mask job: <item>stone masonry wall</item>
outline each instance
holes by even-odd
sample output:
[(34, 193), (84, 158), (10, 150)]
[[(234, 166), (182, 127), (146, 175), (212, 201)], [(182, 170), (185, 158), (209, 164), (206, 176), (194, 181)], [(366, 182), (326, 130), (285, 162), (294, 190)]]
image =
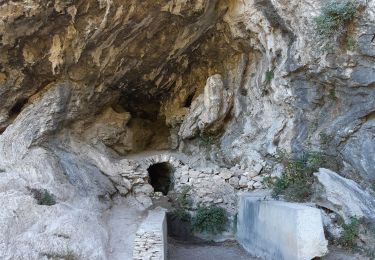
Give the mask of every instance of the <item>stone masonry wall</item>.
[(167, 230), (166, 215), (163, 209), (158, 208), (157, 210), (150, 211), (148, 216), (141, 225), (136, 234), (136, 237), (134, 242), (133, 257), (134, 260), (162, 260), (167, 259)]
[[(190, 187), (189, 197), (192, 202), (192, 208), (196, 208), (199, 205), (210, 205), (214, 204), (224, 208), (230, 213), (235, 214), (237, 206), (237, 199), (236, 194), (240, 192), (246, 192), (264, 188), (263, 178), (267, 176), (274, 177), (281, 173), (281, 169), (272, 173), (262, 174), (261, 168), (255, 168), (250, 171), (242, 169), (238, 166), (230, 168), (200, 168), (191, 166), (189, 161), (182, 157), (182, 155), (177, 153), (163, 153), (157, 155), (147, 156), (136, 163), (140, 166), (136, 171), (137, 175), (148, 176), (147, 168), (154, 164), (164, 162), (170, 163), (173, 168), (173, 190), (178, 193), (186, 186)], [(154, 196), (159, 196), (153, 192), (153, 188), (147, 181), (147, 176), (143, 180), (144, 183), (140, 183), (134, 189), (134, 193), (139, 200)]]

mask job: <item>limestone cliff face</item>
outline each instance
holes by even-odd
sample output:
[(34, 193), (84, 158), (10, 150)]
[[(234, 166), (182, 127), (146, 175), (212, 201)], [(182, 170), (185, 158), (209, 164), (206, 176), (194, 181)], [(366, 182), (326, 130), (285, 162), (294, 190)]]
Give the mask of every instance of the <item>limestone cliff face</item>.
[[(324, 49), (315, 27), (315, 17), (319, 15), (321, 2), (317, 0), (208, 0), (159, 0), (151, 1), (89, 0), (67, 1), (7, 1), (0, 1), (0, 206), (5, 210), (0, 213), (0, 253), (7, 259), (39, 259), (52, 255), (63, 256), (72, 253), (84, 259), (105, 259), (108, 255), (107, 249), (108, 233), (100, 216), (109, 206), (99, 199), (113, 194), (134, 195), (144, 205), (149, 205), (152, 188), (148, 183), (147, 168), (136, 160), (130, 159), (131, 155), (147, 151), (166, 150), (180, 154), (191, 167), (210, 167), (219, 172), (224, 168), (234, 171), (223, 179), (222, 186), (229, 190), (261, 188), (260, 180), (250, 179), (258, 175), (280, 174), (280, 166), (271, 158), (279, 147), (298, 153), (303, 150), (319, 150), (329, 158), (326, 167), (337, 170), (365, 186), (375, 180), (375, 40), (375, 0), (358, 1), (359, 8), (350, 26), (350, 37), (356, 41), (350, 49), (337, 39), (324, 39), (334, 43), (334, 48)], [(30, 193), (31, 188), (49, 189), (60, 202), (51, 208), (37, 206)], [(79, 244), (84, 237), (92, 237), (92, 243)], [(56, 224), (44, 226), (44, 222)]]

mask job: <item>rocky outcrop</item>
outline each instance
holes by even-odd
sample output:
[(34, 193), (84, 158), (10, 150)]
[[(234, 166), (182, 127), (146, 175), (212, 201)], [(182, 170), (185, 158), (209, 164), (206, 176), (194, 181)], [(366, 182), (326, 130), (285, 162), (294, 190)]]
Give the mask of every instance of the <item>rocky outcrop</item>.
[(204, 93), (197, 97), (195, 101), (192, 103), (190, 111), (186, 116), (180, 128), (179, 134), (183, 140), (184, 139), (195, 137), (199, 133), (208, 133), (217, 131), (223, 128), (223, 122), (231, 108), (233, 95), (230, 91), (225, 89), (224, 84), (220, 75), (213, 75), (207, 79), (206, 85), (204, 89)]
[(315, 175), (318, 181), (318, 183), (315, 202), (320, 206), (328, 209), (339, 214), (345, 221), (349, 221), (351, 217), (364, 218), (375, 223), (375, 199), (372, 195), (365, 191), (358, 184), (351, 180), (342, 177), (336, 173), (330, 170), (321, 168)]
[[(81, 259), (107, 259), (106, 247), (109, 235), (101, 218), (104, 211), (111, 207), (111, 195), (133, 196), (146, 207), (152, 203), (153, 188), (148, 183), (148, 173), (142, 162), (149, 150), (170, 150), (182, 152), (187, 159), (175, 170), (177, 183), (195, 185), (196, 202), (216, 203), (234, 212), (237, 192), (261, 188), (263, 177), (280, 175), (282, 169), (273, 159), (276, 150), (281, 148), (296, 153), (306, 150), (319, 150), (325, 156), (328, 167), (366, 187), (375, 180), (374, 133), (374, 79), (375, 45), (374, 40), (375, 0), (358, 0), (354, 17), (347, 26), (347, 39), (322, 39), (317, 35), (315, 18), (320, 14), (322, 2), (317, 0), (251, 0), (247, 1), (215, 0), (210, 1), (194, 0), (122, 1), (118, 0), (38, 1), (6, 1), (0, 1), (0, 202), (3, 210), (0, 214), (0, 253), (7, 259), (44, 259), (50, 257), (62, 258), (71, 255)], [(326, 202), (346, 218), (352, 214), (371, 215), (372, 202), (355, 184), (326, 172), (328, 179), (320, 178), (326, 186)], [(47, 190), (54, 195), (56, 202), (54, 206), (39, 205), (32, 195), (31, 189)], [(345, 205), (342, 210), (336, 209), (336, 202)], [(219, 201), (224, 190), (227, 198)], [(326, 50), (327, 42), (334, 47)], [(331, 194), (336, 187), (340, 193)], [(340, 201), (341, 193), (347, 201)], [(80, 243), (90, 237), (89, 243)], [(346, 197), (349, 191), (354, 197)]]

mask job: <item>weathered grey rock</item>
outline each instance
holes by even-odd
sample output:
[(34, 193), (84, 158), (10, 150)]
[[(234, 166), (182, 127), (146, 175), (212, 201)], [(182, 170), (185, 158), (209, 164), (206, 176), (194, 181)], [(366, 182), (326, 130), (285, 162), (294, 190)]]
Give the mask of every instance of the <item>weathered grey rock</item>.
[(248, 178), (245, 176), (241, 176), (240, 180), (239, 181), (239, 186), (242, 187), (247, 187), (248, 185)]
[(253, 255), (264, 259), (277, 260), (309, 260), (315, 257), (319, 257), (323, 256), (328, 252), (327, 245), (328, 243), (324, 236), (322, 218), (320, 210), (299, 204), (276, 201), (264, 201), (262, 197), (255, 197), (248, 194), (240, 196), (240, 203), (238, 215), (237, 230), (237, 239), (248, 252)]
[(228, 183), (234, 187), (234, 188), (238, 188), (239, 186), (239, 178), (237, 177), (231, 177), (228, 182), (230, 182)]
[(253, 189), (254, 187), (255, 181), (252, 180), (248, 182), (247, 185), (249, 189)]
[(327, 213), (323, 210), (321, 210), (324, 227), (327, 235), (329, 237), (332, 239), (339, 240), (342, 235), (343, 229), (341, 224), (340, 226), (338, 219), (338, 215), (335, 213)]
[(348, 140), (343, 147), (342, 153), (345, 157), (347, 161), (365, 180), (370, 182), (375, 181), (375, 143), (373, 138), (375, 126), (375, 120), (367, 120), (357, 132), (352, 135), (354, 137)]
[[(322, 48), (315, 29), (315, 17), (319, 14), (322, 1), (312, 0), (270, 1), (180, 0), (150, 1), (88, 0), (43, 2), (44, 1), (0, 1), (0, 44), (0, 203), (3, 209), (0, 214), (0, 255), (5, 255), (5, 259), (42, 259), (47, 255), (66, 256), (70, 253), (78, 259), (105, 259), (109, 236), (101, 215), (110, 207), (112, 195), (134, 196), (146, 206), (151, 206), (147, 167), (155, 163), (168, 161), (175, 168), (180, 167), (179, 161), (173, 161), (164, 153), (149, 157), (148, 150), (175, 149), (185, 152), (186, 172), (192, 167), (213, 168), (215, 176), (207, 176), (210, 171), (201, 171), (190, 178), (182, 173), (176, 176), (176, 189), (186, 184), (193, 185), (194, 202), (217, 202), (233, 214), (236, 210), (236, 192), (245, 189), (262, 188), (261, 179), (263, 174), (279, 175), (280, 171), (272, 172), (275, 164), (272, 156), (279, 147), (298, 153), (304, 148), (323, 151), (330, 155), (330, 164), (355, 180), (370, 182), (375, 181), (374, 132), (374, 42), (375, 0), (357, 0), (361, 7), (356, 13), (350, 37), (358, 42), (350, 49), (332, 40), (334, 48), (328, 52)], [(58, 203), (51, 207), (37, 205), (26, 187), (47, 189), (56, 196)], [(235, 175), (242, 187), (234, 189), (228, 182)], [(245, 180), (242, 175), (251, 177), (262, 176), (244, 186)], [(219, 175), (220, 168), (231, 168), (230, 172)]]
[(197, 135), (199, 132), (204, 133), (214, 132), (221, 128), (224, 120), (231, 108), (233, 95), (229, 89), (224, 86), (221, 75), (213, 75), (208, 78), (204, 89), (204, 93), (199, 96), (192, 104), (189, 114), (185, 118), (180, 128), (179, 135), (184, 139), (191, 138)]
[(327, 169), (321, 168), (315, 175), (319, 183), (316, 189), (316, 193), (315, 202), (321, 206), (329, 209), (337, 213), (346, 221), (350, 221), (350, 217), (356, 216), (359, 218), (363, 217), (374, 222), (375, 222), (375, 197), (368, 193), (356, 183), (354, 181), (344, 178), (332, 171)]
[(225, 180), (229, 179), (233, 176), (233, 172), (229, 171), (231, 170), (226, 169), (222, 169), (219, 174), (219, 176)]

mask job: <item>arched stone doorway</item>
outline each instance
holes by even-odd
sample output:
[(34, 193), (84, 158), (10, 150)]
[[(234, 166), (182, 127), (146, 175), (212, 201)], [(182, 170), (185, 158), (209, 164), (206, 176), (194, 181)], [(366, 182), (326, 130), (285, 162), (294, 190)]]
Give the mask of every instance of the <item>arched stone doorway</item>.
[(155, 192), (161, 192), (164, 194), (162, 195), (167, 195), (170, 190), (173, 189), (173, 171), (174, 171), (173, 167), (170, 163), (166, 162), (163, 162), (159, 163), (153, 164), (147, 169), (149, 177), (149, 182), (153, 187)]

